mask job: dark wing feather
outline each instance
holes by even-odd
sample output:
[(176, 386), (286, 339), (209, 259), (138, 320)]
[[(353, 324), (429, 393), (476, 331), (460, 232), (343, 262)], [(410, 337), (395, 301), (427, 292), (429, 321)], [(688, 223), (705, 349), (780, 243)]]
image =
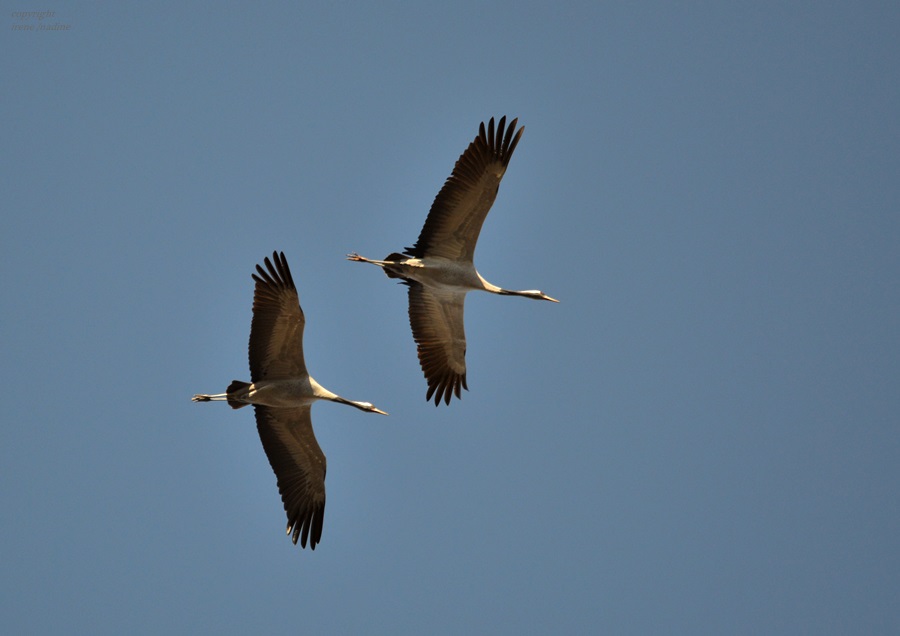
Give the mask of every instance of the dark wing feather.
[(276, 408), (254, 405), (258, 431), (264, 449), (274, 472), (287, 516), (287, 531), (295, 545), (298, 540), (305, 549), (308, 540), (312, 550), (320, 542), (324, 518), (326, 459), (316, 440), (311, 423), (309, 406), (294, 408)]
[(305, 318), (299, 303), (298, 294), (284, 254), (275, 252), (273, 256), (274, 265), (267, 257), (264, 261), (266, 269), (256, 265), (257, 273), (252, 275), (256, 283), (255, 287), (249, 349), (251, 380), (255, 382), (261, 380), (294, 377), (306, 374), (302, 343)]
[(421, 367), (428, 384), (426, 400), (433, 398), (437, 406), (442, 399), (449, 405), (453, 393), (460, 398), (462, 388), (467, 389), (465, 360), (466, 344), (464, 328), (464, 292), (448, 292), (426, 287), (416, 281), (409, 281), (409, 317)]
[(410, 257), (440, 256), (453, 260), (472, 261), (479, 234), (484, 221), (496, 197), (499, 185), (524, 128), (515, 129), (518, 120), (514, 118), (506, 129), (505, 116), (500, 118), (495, 135), (493, 117), (485, 131), (485, 124), (481, 122), (479, 134), (457, 161), (452, 172), (435, 199), (423, 228), (415, 245), (404, 251)]

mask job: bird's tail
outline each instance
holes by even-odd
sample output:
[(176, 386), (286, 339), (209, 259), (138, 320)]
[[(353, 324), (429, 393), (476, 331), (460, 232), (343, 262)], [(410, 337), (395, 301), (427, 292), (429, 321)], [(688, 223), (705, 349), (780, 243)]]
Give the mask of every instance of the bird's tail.
[(234, 409), (240, 409), (248, 404), (237, 399), (241, 393), (246, 394), (246, 390), (251, 384), (241, 381), (235, 380), (226, 388), (227, 402)]
[[(395, 262), (399, 263), (406, 259), (402, 254), (397, 253), (392, 253), (383, 260), (388, 263)], [(391, 268), (388, 264), (387, 266), (383, 266), (385, 274), (390, 278), (403, 278), (396, 270)]]

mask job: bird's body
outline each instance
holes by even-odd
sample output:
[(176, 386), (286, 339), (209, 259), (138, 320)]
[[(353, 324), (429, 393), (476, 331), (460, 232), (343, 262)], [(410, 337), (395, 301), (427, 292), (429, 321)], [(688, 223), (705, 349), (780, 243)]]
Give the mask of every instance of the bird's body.
[(537, 290), (506, 290), (490, 283), (476, 271), (473, 258), (480, 230), (496, 196), (501, 180), (524, 129), (515, 130), (517, 119), (512, 120), (508, 129), (502, 116), (495, 130), (493, 117), (486, 128), (481, 124), (479, 134), (457, 161), (452, 173), (436, 197), (416, 244), (400, 253), (392, 253), (383, 260), (368, 259), (355, 253), (348, 255), (349, 260), (369, 263), (382, 267), (389, 277), (400, 279), (409, 286), (409, 317), (421, 367), (428, 383), (427, 400), (433, 397), (436, 405), (443, 399), (448, 405), (454, 393), (459, 399), (462, 387), (467, 389), (465, 356), (464, 305), (466, 293), (477, 290), (559, 302)]
[(359, 407), (363, 410), (378, 412), (369, 408), (372, 404), (346, 400), (322, 387), (310, 375), (265, 380), (249, 383), (234, 381), (225, 394), (195, 396), (194, 401), (209, 401), (223, 399), (229, 402), (233, 408), (240, 408), (249, 404), (278, 408), (289, 408), (308, 407), (317, 400), (328, 400), (348, 404)]
[(315, 438), (310, 417), (311, 404), (318, 400), (327, 400), (349, 405), (364, 411), (386, 414), (369, 403), (347, 400), (322, 387), (306, 371), (302, 345), (305, 320), (287, 262), (283, 254), (274, 253), (272, 262), (265, 258), (266, 271), (257, 264), (258, 275), (254, 273), (255, 287), (249, 351), (251, 383), (234, 380), (223, 394), (197, 394), (192, 399), (197, 402), (226, 401), (234, 410), (250, 404), (254, 405), (258, 431), (265, 451), (276, 477), (288, 519), (287, 532), (295, 544), (300, 540), (302, 548), (309, 541), (312, 550), (320, 540), (324, 515), (326, 459)]
[(465, 292), (477, 290), (491, 291), (492, 285), (480, 276), (471, 262), (462, 262), (440, 257), (409, 258), (399, 254), (392, 254), (382, 261), (368, 259), (352, 253), (348, 258), (352, 260), (371, 263), (383, 267), (388, 276), (419, 283), (436, 290), (457, 291)]
[(321, 388), (307, 375), (306, 377), (269, 380), (265, 380), (239, 387), (227, 398), (234, 402), (279, 408), (309, 407), (316, 399), (317, 389)]

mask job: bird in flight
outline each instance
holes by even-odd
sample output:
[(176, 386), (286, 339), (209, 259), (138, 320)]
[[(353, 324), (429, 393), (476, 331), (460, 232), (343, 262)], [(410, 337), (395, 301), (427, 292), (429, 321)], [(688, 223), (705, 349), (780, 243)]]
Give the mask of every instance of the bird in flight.
[(492, 117), (487, 126), (482, 122), (477, 136), (457, 161), (452, 172), (435, 199), (416, 243), (401, 254), (393, 252), (383, 260), (372, 260), (351, 252), (347, 260), (374, 264), (381, 267), (389, 278), (398, 278), (408, 286), (409, 318), (421, 366), (428, 385), (426, 400), (434, 399), (436, 407), (443, 399), (448, 406), (453, 395), (460, 399), (462, 387), (467, 390), (465, 357), (464, 304), (466, 293), (475, 290), (559, 302), (538, 290), (506, 290), (490, 283), (477, 272), (473, 260), (476, 245), (482, 225), (496, 197), (500, 182), (523, 132), (523, 126), (516, 131), (517, 118), (506, 127), (506, 117), (501, 117), (496, 127)]
[(255, 286), (249, 348), (250, 383), (234, 380), (223, 394), (199, 394), (192, 397), (195, 402), (226, 401), (234, 410), (253, 404), (259, 436), (276, 478), (287, 516), (287, 533), (295, 544), (299, 541), (305, 549), (308, 540), (313, 551), (321, 539), (325, 504), (326, 459), (315, 438), (310, 415), (311, 404), (317, 400), (328, 400), (352, 406), (364, 411), (388, 415), (370, 403), (347, 400), (319, 385), (308, 373), (303, 356), (303, 335), (305, 320), (285, 254), (275, 252), (271, 260), (265, 258), (265, 270), (258, 264), (254, 275)]

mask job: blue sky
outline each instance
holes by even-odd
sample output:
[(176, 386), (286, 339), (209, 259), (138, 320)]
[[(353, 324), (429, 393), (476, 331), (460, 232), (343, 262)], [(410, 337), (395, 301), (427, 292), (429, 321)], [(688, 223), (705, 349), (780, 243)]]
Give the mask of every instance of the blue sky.
[[(0, 370), (6, 399), (0, 436), (1, 624), (7, 633), (563, 633), (896, 634), (900, 629), (900, 158), (899, 7), (894, 3), (672, 3), (361, 5), (317, 7), (288, 3), (74, 3), (39, 5), (3, 2), (0, 112), (2, 315)], [(560, 305), (473, 293), (467, 305), (469, 392), (448, 408), (428, 404), (406, 316), (406, 291), (374, 269), (343, 260), (351, 250), (376, 259), (413, 243), (438, 189), (483, 119), (516, 116), (526, 128), (481, 236), (475, 264), (487, 279), (506, 288), (544, 290)], [(307, 316), (306, 361), (318, 381), (348, 398), (373, 402), (392, 414), (386, 419), (328, 403), (312, 408), (317, 437), (328, 458), (328, 502), (322, 543), (311, 553), (284, 537), (284, 512), (250, 412), (190, 403), (192, 393), (221, 391), (233, 379), (246, 379), (253, 267), (275, 249), (287, 253)], [(43, 20), (13, 12), (54, 10)]]

